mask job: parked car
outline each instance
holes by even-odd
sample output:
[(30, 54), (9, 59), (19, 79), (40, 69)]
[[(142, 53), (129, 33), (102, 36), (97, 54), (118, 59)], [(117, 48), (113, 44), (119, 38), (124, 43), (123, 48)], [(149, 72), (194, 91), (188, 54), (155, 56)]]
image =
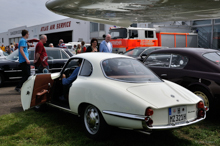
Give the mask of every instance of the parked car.
[(8, 56), (8, 53), (5, 52), (0, 49), (0, 59), (5, 58)]
[[(162, 80), (137, 60), (131, 57), (110, 53), (83, 53), (72, 57), (63, 68), (61, 72), (49, 74), (40, 74), (32, 76), (22, 85), (21, 98), (23, 109), (27, 110), (32, 107), (40, 105), (39, 109), (46, 104), (80, 116), (86, 133), (90, 138), (97, 138), (103, 135), (106, 126), (109, 125), (122, 128), (131, 129), (143, 132), (150, 133), (154, 130), (163, 129), (169, 129), (176, 128), (193, 124), (205, 119), (207, 110), (204, 106), (202, 99), (194, 94), (190, 91), (170, 81)], [(61, 77), (64, 73), (68, 78), (77, 66), (77, 62), (80, 58), (82, 60), (82, 64), (76, 80), (71, 85), (68, 95), (68, 100), (64, 103), (58, 99), (63, 95), (63, 88)]]
[(176, 83), (190, 90), (200, 97), (202, 97), (205, 103), (205, 106), (210, 107), (214, 107), (214, 103), (220, 99), (220, 53), (218, 50), (198, 48), (171, 48), (167, 49), (163, 49), (157, 50), (153, 52), (142, 62), (160, 77), (171, 81)]
[[(15, 50), (15, 51), (5, 58), (0, 60), (0, 86), (2, 86), (5, 81), (13, 80), (17, 79), (21, 79), (22, 75), (22, 71), (18, 61), (19, 57), (18, 54), (18, 50)], [(61, 71), (61, 70), (64, 65), (73, 54), (66, 49), (55, 48), (45, 47), (46, 51), (48, 55), (48, 60), (49, 68), (50, 72), (57, 72)], [(31, 48), (27, 51), (29, 52), (29, 58), (32, 66), (33, 65), (34, 59), (34, 54), (35, 48)]]
[(124, 55), (125, 55), (136, 58), (137, 59), (141, 61), (143, 61), (146, 57), (148, 55), (153, 51), (160, 49), (167, 48), (169, 47), (161, 47), (157, 46), (159, 47), (138, 47), (130, 50), (124, 53)]

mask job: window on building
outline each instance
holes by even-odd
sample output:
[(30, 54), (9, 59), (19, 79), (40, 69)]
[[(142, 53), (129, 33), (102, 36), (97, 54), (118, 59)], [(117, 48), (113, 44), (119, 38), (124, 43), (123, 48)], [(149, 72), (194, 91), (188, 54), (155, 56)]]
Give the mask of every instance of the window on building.
[(145, 38), (154, 38), (154, 36), (153, 31), (145, 31)]
[(136, 30), (129, 30), (129, 38), (137, 38), (138, 36), (138, 31)]
[(220, 49), (220, 25), (215, 25), (213, 31), (214, 29), (213, 34), (213, 45), (216, 49)]
[(91, 22), (90, 25), (90, 32), (94, 32), (98, 31), (98, 23), (95, 23)]
[(100, 24), (100, 31), (104, 31), (105, 29), (104, 25), (105, 26), (104, 24)]
[(198, 21), (193, 21), (193, 25), (202, 25), (211, 24), (211, 20), (196, 20)]
[(210, 26), (207, 26), (203, 27), (199, 27), (193, 28), (198, 31), (198, 46), (204, 48), (212, 48), (211, 42), (212, 36), (212, 27)]
[(85, 59), (80, 73), (80, 76), (90, 76), (91, 75), (93, 70), (92, 66), (90, 62), (86, 60)]
[(2, 38), (2, 43), (4, 43), (4, 38)]
[(220, 23), (220, 19), (215, 19), (215, 23)]

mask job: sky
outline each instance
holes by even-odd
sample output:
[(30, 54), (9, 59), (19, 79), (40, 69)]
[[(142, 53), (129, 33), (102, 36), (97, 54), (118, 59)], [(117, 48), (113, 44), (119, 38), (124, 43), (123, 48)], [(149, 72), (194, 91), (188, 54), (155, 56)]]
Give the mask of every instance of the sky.
[(54, 21), (64, 19), (69, 17), (58, 15), (50, 11), (46, 8), (45, 4), (48, 0), (0, 0), (0, 12), (1, 10), (0, 17), (0, 33), (5, 32), (6, 32), (10, 29), (16, 28), (22, 26), (28, 26), (26, 27), (37, 25)]

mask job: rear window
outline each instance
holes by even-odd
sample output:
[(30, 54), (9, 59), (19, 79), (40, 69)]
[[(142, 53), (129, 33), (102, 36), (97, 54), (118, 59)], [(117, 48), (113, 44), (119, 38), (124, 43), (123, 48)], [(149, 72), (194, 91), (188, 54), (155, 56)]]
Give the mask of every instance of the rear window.
[(205, 58), (216, 63), (220, 63), (220, 52), (210, 52), (212, 53), (207, 53), (203, 55)]
[(71, 58), (73, 55), (68, 49), (64, 49), (64, 50)]
[(143, 49), (135, 49), (131, 50), (127, 52), (126, 52), (123, 54), (129, 56), (133, 57), (137, 57), (145, 50)]
[(113, 59), (109, 59), (105, 60), (102, 62), (102, 66), (105, 76), (106, 76), (111, 79), (128, 82), (161, 82), (161, 80), (150, 70), (141, 63), (135, 59), (121, 58), (115, 58)]
[(54, 59), (61, 59), (61, 54), (59, 49), (57, 50), (48, 50), (46, 51), (49, 58)]

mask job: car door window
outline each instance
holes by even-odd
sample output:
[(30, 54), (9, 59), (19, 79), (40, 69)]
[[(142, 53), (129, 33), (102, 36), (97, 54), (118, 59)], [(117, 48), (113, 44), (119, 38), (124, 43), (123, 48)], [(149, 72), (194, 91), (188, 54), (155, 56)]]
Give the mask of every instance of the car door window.
[(184, 56), (177, 54), (173, 54), (172, 57), (172, 59), (170, 67), (173, 68), (184, 68), (188, 62), (188, 58), (185, 56)]
[(62, 51), (61, 50), (62, 55), (62, 59), (68, 59), (68, 56), (65, 54), (67, 53), (65, 53)]
[(142, 54), (143, 56), (143, 54), (147, 56), (148, 55), (153, 51), (157, 49), (156, 48), (153, 48), (145, 50)]
[(150, 66), (166, 67), (169, 67), (170, 64), (171, 54), (152, 54), (145, 60), (144, 64)]
[(29, 60), (34, 60), (34, 50), (32, 50), (28, 52), (29, 54)]
[(84, 61), (84, 62), (82, 66), (81, 73), (80, 71), (80, 76), (90, 76), (91, 75), (93, 70), (92, 65), (89, 61), (85, 60)]
[(79, 62), (78, 64), (79, 59), (73, 59), (71, 60), (70, 60), (66, 66), (63, 71), (63, 74), (67, 75), (66, 76), (67, 79), (73, 72), (78, 66), (79, 68)]
[(48, 50), (46, 51), (48, 56), (48, 60), (55, 59), (61, 59), (61, 55), (60, 50)]

